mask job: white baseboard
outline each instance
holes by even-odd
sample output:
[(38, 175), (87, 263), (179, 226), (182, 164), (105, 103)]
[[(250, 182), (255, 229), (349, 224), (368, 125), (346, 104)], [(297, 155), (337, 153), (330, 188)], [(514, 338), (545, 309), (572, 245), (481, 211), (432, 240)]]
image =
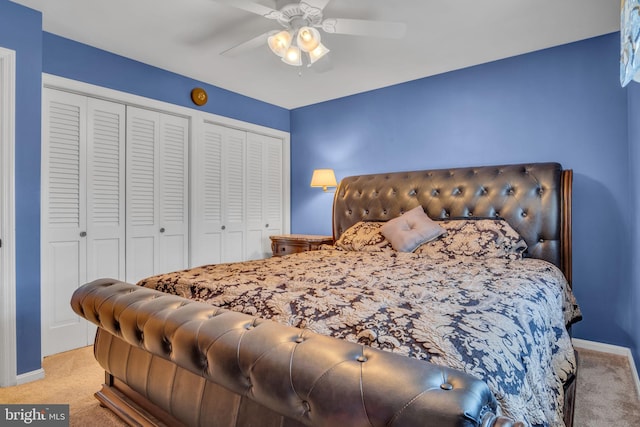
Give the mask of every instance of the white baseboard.
[(588, 350), (597, 351), (616, 355), (625, 356), (629, 359), (629, 364), (635, 380), (636, 390), (640, 398), (640, 381), (632, 353), (630, 349), (626, 347), (619, 346), (603, 343), (573, 338), (572, 341), (574, 347), (581, 348)]
[(36, 370), (28, 372), (24, 374), (21, 374), (17, 376), (17, 385), (19, 385), (23, 384), (42, 379), (45, 377), (45, 372), (43, 368)]

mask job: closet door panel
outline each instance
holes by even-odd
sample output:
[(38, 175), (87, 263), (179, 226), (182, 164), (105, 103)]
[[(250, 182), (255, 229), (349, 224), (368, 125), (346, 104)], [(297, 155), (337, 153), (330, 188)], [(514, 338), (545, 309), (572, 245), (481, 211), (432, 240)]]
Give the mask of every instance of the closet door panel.
[(265, 163), (263, 194), (265, 232), (262, 239), (262, 249), (265, 256), (270, 256), (271, 252), (271, 242), (268, 236), (273, 235), (278, 235), (283, 233), (283, 224), (284, 220), (283, 215), (283, 140), (271, 137), (264, 137), (265, 151)]
[(125, 280), (125, 170), (124, 164), (125, 152), (125, 105), (89, 98), (88, 103), (87, 184), (87, 282), (104, 277)]
[(247, 227), (248, 231), (247, 246), (247, 259), (258, 259), (267, 257), (271, 255), (271, 244), (269, 236), (282, 233), (282, 178), (282, 140), (260, 134), (248, 133), (247, 140)]
[(212, 123), (204, 122), (194, 152), (194, 164), (196, 168), (193, 181), (195, 199), (193, 203), (194, 208), (193, 241), (192, 265), (215, 264), (215, 263), (241, 261), (245, 255), (245, 154), (246, 132), (225, 127)]
[(247, 220), (247, 242), (246, 259), (259, 259), (265, 257), (262, 241), (265, 228), (267, 225), (264, 220), (263, 188), (264, 170), (264, 147), (261, 140), (258, 135), (249, 133), (247, 137), (247, 152), (246, 156), (247, 162), (246, 188), (247, 196), (246, 202), (247, 208), (246, 216)]
[(157, 249), (157, 238), (154, 236), (140, 236), (133, 238), (127, 238), (127, 253), (126, 268), (127, 282), (134, 283), (143, 278), (151, 276), (156, 274), (155, 266), (159, 257)]
[(160, 188), (159, 223), (159, 242), (160, 264), (157, 272), (166, 272), (188, 268), (188, 177), (187, 172), (188, 138), (188, 120), (184, 118), (160, 114), (160, 155), (159, 184)]
[(198, 237), (191, 238), (195, 240), (195, 245), (191, 254), (191, 266), (199, 266), (209, 264), (218, 264), (222, 262), (222, 232), (209, 231), (211, 232), (197, 233)]
[(91, 255), (87, 269), (90, 271), (94, 279), (88, 279), (88, 281), (94, 280), (98, 278), (113, 278), (119, 280), (125, 280), (124, 247), (124, 238), (109, 238), (99, 239), (93, 238)]
[(86, 282), (86, 239), (83, 234), (86, 230), (86, 190), (85, 186), (86, 164), (86, 98), (78, 95), (45, 89), (43, 93), (42, 194), (42, 251), (41, 292), (42, 320), (42, 355), (45, 356), (86, 345), (87, 323), (82, 321), (71, 309), (68, 303), (74, 290)]
[(182, 269), (188, 267), (188, 163), (187, 163), (189, 124), (187, 119), (171, 115), (133, 107), (127, 107), (127, 167), (126, 228), (127, 254), (126, 259), (127, 281), (136, 282), (145, 277), (163, 272)]
[(157, 178), (159, 167), (159, 119), (157, 113), (150, 111), (127, 106), (126, 189), (126, 281), (134, 283), (147, 276), (154, 274), (159, 263), (158, 243), (159, 223), (158, 201), (159, 193)]
[(271, 243), (269, 235), (280, 234), (284, 231), (283, 196), (284, 179), (283, 174), (283, 143), (281, 139), (210, 123), (203, 122), (194, 146), (193, 161), (195, 168), (192, 178), (193, 194), (192, 265), (260, 259), (271, 256)]
[[(55, 333), (58, 328), (62, 329), (66, 326), (75, 325), (79, 323), (77, 317), (66, 308), (73, 292), (85, 281), (79, 278), (83, 273), (82, 262), (84, 258), (84, 246), (76, 241), (58, 241), (50, 244), (47, 255), (51, 264), (48, 271), (51, 275), (50, 286), (49, 292), (47, 292), (47, 302), (53, 301), (51, 316), (49, 326), (49, 333)], [(67, 334), (60, 331), (63, 336)]]
[(223, 218), (222, 204), (223, 178), (223, 143), (224, 135), (222, 127), (206, 122), (202, 124), (201, 136), (197, 141), (194, 151), (193, 163), (195, 170), (193, 182), (194, 190), (194, 198), (193, 202), (194, 210), (193, 216), (194, 220), (192, 226), (194, 231), (192, 238), (193, 250), (191, 256), (192, 265), (197, 266), (207, 264), (214, 264), (221, 263), (223, 258), (222, 252)]
[(245, 154), (246, 132), (234, 129), (226, 129), (226, 135), (223, 152), (225, 161), (223, 171), (223, 191), (224, 201), (223, 205), (224, 231), (224, 245), (223, 262), (235, 262), (244, 260), (245, 256), (245, 185)]

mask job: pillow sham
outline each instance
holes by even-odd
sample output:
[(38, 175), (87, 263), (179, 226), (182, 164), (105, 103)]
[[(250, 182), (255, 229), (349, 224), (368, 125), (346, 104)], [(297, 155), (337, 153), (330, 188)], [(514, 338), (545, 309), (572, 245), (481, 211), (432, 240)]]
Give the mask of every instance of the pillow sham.
[(383, 224), (380, 230), (382, 234), (391, 244), (394, 249), (401, 252), (412, 252), (421, 245), (434, 239), (445, 233), (445, 229), (428, 217), (421, 206), (418, 206)]
[(521, 259), (525, 250), (527, 249), (527, 245), (523, 238), (503, 219), (461, 219), (457, 220), (446, 220), (440, 222), (446, 233), (440, 239), (422, 245), (414, 252), (436, 259), (450, 259), (462, 256), (478, 258), (492, 258)]
[(360, 221), (347, 229), (338, 239), (333, 245), (338, 249), (349, 251), (378, 252), (392, 249), (390, 242), (381, 234), (380, 229), (383, 223), (370, 221)]

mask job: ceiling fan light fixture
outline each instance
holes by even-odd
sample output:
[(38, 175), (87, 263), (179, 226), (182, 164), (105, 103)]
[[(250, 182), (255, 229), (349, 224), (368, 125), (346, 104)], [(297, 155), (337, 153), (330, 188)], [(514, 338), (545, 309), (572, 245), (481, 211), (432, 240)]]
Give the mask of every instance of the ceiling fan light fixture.
[(268, 44), (273, 53), (279, 56), (284, 58), (284, 57), (291, 45), (292, 39), (291, 35), (288, 31), (284, 30), (268, 37)]
[(297, 35), (297, 44), (300, 49), (306, 52), (310, 52), (317, 48), (321, 43), (321, 37), (319, 32), (316, 28), (305, 26), (299, 29)]
[[(399, 22), (391, 22), (363, 19), (339, 18), (324, 18), (324, 8), (331, 0), (270, 0), (275, 6), (265, 6), (266, 0), (215, 0), (228, 5), (276, 21), (283, 29), (268, 31), (221, 53), (228, 56), (235, 56), (239, 53), (253, 48), (263, 44), (266, 37), (268, 46), (273, 53), (281, 58), (284, 63), (298, 67), (304, 65), (308, 67), (327, 55), (329, 49), (321, 43), (321, 31), (326, 33), (399, 39), (406, 35), (406, 24)], [(329, 64), (329, 60), (321, 62)]]
[(316, 48), (309, 52), (308, 53), (310, 62), (309, 66), (326, 55), (330, 50), (322, 44), (320, 43)]
[(302, 66), (302, 61), (300, 48), (292, 44), (286, 51), (281, 60), (289, 65), (296, 66)]

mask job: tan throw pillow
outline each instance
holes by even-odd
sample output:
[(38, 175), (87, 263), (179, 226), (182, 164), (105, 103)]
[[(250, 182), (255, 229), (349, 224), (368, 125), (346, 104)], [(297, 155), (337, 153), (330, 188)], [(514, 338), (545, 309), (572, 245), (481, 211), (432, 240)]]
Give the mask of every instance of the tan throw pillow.
[(392, 249), (391, 245), (380, 232), (383, 222), (372, 222), (360, 221), (346, 230), (335, 243), (336, 248), (347, 251), (354, 251), (375, 252), (388, 250), (391, 251)]
[(453, 259), (459, 257), (473, 257), (479, 259), (490, 258), (521, 259), (528, 246), (524, 240), (504, 219), (480, 219), (463, 219), (438, 221), (447, 232), (442, 238), (420, 246), (415, 252), (436, 259)]
[(424, 211), (421, 205), (406, 212), (402, 215), (387, 222), (381, 227), (381, 233), (391, 244), (395, 250), (403, 252), (413, 252), (417, 247), (442, 235), (446, 230), (437, 223), (429, 218)]

